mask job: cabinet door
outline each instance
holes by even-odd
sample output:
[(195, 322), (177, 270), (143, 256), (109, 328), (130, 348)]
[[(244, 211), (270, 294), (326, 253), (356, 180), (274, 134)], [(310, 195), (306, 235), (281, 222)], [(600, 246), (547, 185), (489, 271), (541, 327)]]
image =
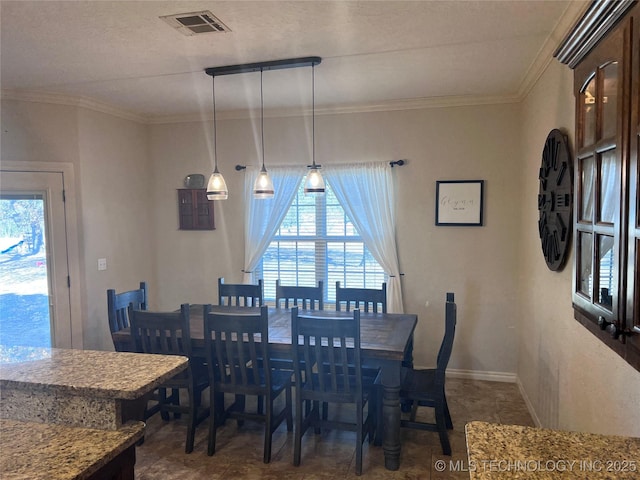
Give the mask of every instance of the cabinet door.
[(178, 189), (179, 227), (182, 230), (211, 230), (215, 229), (214, 218), (213, 201), (208, 200), (206, 193), (206, 189)]
[(626, 256), (624, 233), (624, 205), (621, 201), (624, 175), (628, 162), (628, 133), (623, 119), (629, 114), (627, 105), (630, 68), (628, 57), (623, 54), (629, 48), (630, 22), (626, 21), (600, 43), (575, 70), (576, 118), (577, 155), (575, 192), (576, 204), (576, 220), (575, 224), (576, 254), (574, 276), (574, 305), (584, 311), (593, 322), (600, 322), (600, 327), (612, 324), (618, 329), (622, 328), (626, 297), (620, 295), (624, 279), (624, 263)]

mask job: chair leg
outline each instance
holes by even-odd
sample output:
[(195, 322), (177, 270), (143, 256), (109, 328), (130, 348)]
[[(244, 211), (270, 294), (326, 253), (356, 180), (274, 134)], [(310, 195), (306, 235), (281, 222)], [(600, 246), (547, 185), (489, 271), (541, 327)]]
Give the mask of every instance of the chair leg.
[[(216, 416), (220, 415), (218, 412), (218, 407), (220, 407), (218, 394), (214, 390), (213, 385), (210, 385), (210, 414), (208, 424), (208, 448), (207, 452), (208, 456), (212, 456), (215, 452), (216, 440), (217, 420)], [(222, 404), (222, 411), (224, 411), (224, 404)]]
[(435, 407), (435, 416), (437, 428), (439, 435), (440, 441), (444, 455), (451, 456), (451, 449), (449, 441), (448, 436), (445, 417), (445, 407), (443, 402), (438, 402)]
[(302, 431), (303, 417), (308, 408), (308, 403), (301, 400), (297, 394), (296, 397), (296, 413), (294, 421), (295, 422), (294, 435), (294, 447), (293, 466), (300, 466), (301, 456), (301, 441), (303, 432)]
[(269, 396), (265, 398), (261, 396), (257, 398), (263, 398), (266, 404), (264, 442), (263, 461), (265, 464), (270, 462), (271, 454), (272, 441), (273, 421), (273, 399)]
[(189, 397), (188, 401), (189, 419), (187, 431), (187, 437), (185, 449), (185, 453), (192, 453), (194, 445), (195, 432), (197, 421), (197, 402), (195, 398), (195, 389), (193, 386), (189, 386), (188, 393)]
[(363, 413), (364, 407), (360, 402), (356, 406), (357, 427), (356, 450), (356, 460), (355, 471), (357, 476), (361, 475), (362, 471), (362, 455), (363, 447), (362, 449), (363, 439)]
[(293, 410), (292, 401), (292, 393), (291, 388), (287, 388), (285, 393), (285, 397), (286, 419), (287, 431), (289, 432), (293, 431), (293, 417), (292, 408)]
[(453, 429), (453, 426), (451, 417), (446, 398), (446, 396), (444, 396), (444, 406), (445, 420), (447, 429)]
[(383, 441), (383, 428), (384, 424), (383, 415), (383, 394), (384, 390), (381, 385), (376, 385), (374, 392), (376, 399), (376, 411), (375, 409), (376, 420), (374, 445), (381, 446)]

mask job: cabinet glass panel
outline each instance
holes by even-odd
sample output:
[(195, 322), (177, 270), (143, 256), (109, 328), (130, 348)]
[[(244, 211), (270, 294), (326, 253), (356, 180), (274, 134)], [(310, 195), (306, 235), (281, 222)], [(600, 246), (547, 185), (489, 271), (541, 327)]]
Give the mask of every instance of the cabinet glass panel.
[(594, 145), (596, 137), (596, 83), (595, 72), (593, 76), (582, 91), (580, 97), (580, 102), (582, 109), (581, 115), (583, 128), (582, 133), (582, 146)]
[(592, 290), (593, 280), (592, 255), (593, 237), (592, 233), (583, 232), (579, 232), (578, 253), (577, 261), (578, 263), (578, 267), (577, 271), (579, 287), (578, 288), (580, 292), (590, 298)]
[(599, 303), (611, 311), (612, 305), (612, 294), (617, 291), (614, 289), (616, 285), (615, 278), (614, 251), (614, 238), (610, 236), (598, 235), (598, 253), (599, 263), (598, 272), (599, 280), (598, 284), (599, 290)]
[(602, 101), (603, 105), (602, 120), (602, 132), (603, 138), (607, 138), (615, 136), (617, 129), (617, 112), (618, 72), (618, 62), (612, 62), (603, 68), (603, 90)]
[(616, 150), (612, 149), (602, 153), (600, 156), (600, 173), (599, 177), (600, 189), (600, 199), (599, 206), (600, 214), (600, 222), (613, 224), (615, 220), (615, 216), (617, 208), (617, 201), (619, 193), (618, 172), (619, 166), (616, 160)]
[(593, 218), (593, 204), (594, 196), (593, 189), (594, 183), (593, 179), (594, 173), (594, 158), (592, 156), (579, 160), (580, 170), (580, 195), (580, 216), (579, 220), (585, 222), (592, 222)]

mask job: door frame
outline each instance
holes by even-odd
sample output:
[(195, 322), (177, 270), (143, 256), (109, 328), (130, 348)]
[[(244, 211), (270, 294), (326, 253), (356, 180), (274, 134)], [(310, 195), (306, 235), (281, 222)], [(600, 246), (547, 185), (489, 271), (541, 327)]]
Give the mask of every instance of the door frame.
[(81, 289), (82, 282), (81, 275), (81, 263), (79, 243), (79, 236), (77, 211), (77, 199), (74, 170), (73, 164), (64, 162), (49, 162), (1, 161), (0, 166), (0, 171), (17, 172), (33, 172), (62, 174), (63, 184), (65, 195), (64, 210), (66, 230), (66, 245), (70, 280), (69, 289), (71, 336), (71, 346), (75, 349), (84, 349), (82, 311), (82, 303), (83, 293)]

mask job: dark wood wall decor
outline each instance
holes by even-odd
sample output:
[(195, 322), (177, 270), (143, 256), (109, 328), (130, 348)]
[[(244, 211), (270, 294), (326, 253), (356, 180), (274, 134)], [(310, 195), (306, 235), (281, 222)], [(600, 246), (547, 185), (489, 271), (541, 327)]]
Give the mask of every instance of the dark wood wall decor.
[(199, 189), (178, 189), (179, 230), (215, 230), (214, 213), (214, 201), (208, 200), (207, 196), (206, 187)]
[(542, 159), (539, 175), (539, 186), (538, 203), (539, 217), (538, 226), (543, 254), (549, 270), (556, 271), (563, 269), (568, 254), (572, 228), (573, 182), (573, 171), (567, 136), (557, 129), (553, 129), (548, 135), (543, 148)]

